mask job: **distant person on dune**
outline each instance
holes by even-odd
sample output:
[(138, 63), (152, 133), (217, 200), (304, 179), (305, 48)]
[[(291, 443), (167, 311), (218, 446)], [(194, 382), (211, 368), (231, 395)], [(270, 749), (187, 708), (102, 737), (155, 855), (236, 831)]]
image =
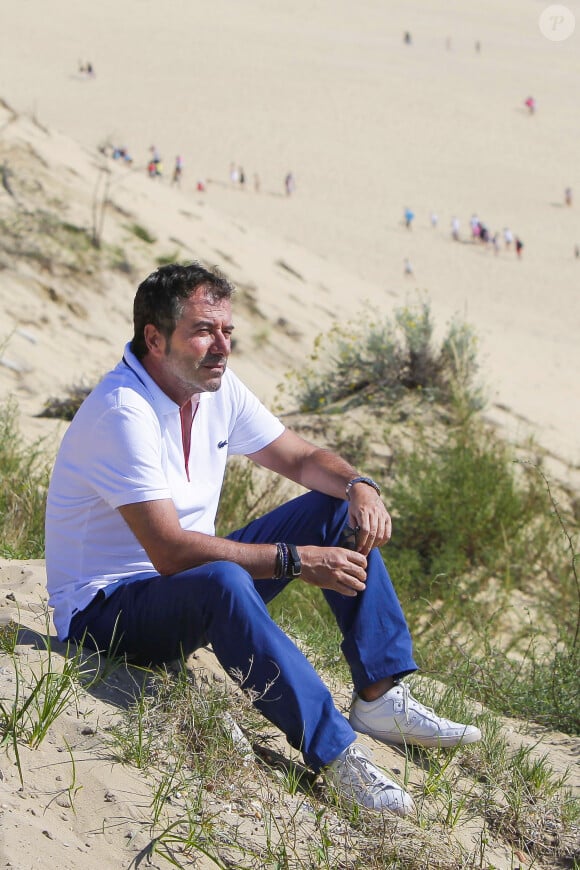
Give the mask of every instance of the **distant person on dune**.
[(163, 172), (163, 166), (160, 154), (156, 146), (152, 145), (149, 150), (151, 156), (148, 165), (148, 174), (150, 178), (161, 177)]
[(529, 114), (533, 115), (536, 111), (536, 101), (534, 97), (530, 96), (525, 101), (524, 105), (527, 107)]
[(515, 248), (518, 259), (522, 258), (521, 257), (524, 245), (520, 238), (516, 236), (515, 243)]
[(84, 63), (81, 61), (79, 61), (79, 72), (81, 75), (85, 75), (91, 78), (95, 76), (95, 73), (93, 65), (91, 62)]
[[(337, 454), (306, 441), (276, 418), (228, 367), (233, 331), (232, 286), (222, 274), (197, 264), (162, 266), (140, 284), (133, 305), (134, 334), (115, 369), (109, 372), (81, 406), (64, 435), (52, 473), (46, 510), (46, 564), (51, 607), (58, 636), (147, 666), (184, 658), (208, 643), (227, 674), (247, 692), (256, 709), (281, 730), (315, 773), (320, 772), (346, 801), (358, 807), (405, 816), (414, 810), (412, 797), (373, 762), (355, 732), (398, 746), (453, 747), (478, 741), (482, 735), (477, 727), (445, 720), (413, 698), (403, 678), (416, 670), (409, 630), (379, 548), (391, 538), (391, 520), (378, 484)], [(293, 583), (319, 587), (342, 633), (341, 648), (351, 671), (354, 692), (348, 718), (339, 711), (330, 692), (306, 656), (269, 615), (267, 604)], [(308, 491), (223, 537), (215, 535), (215, 520), (228, 457), (238, 455), (302, 486)]]
[(412, 229), (412, 223), (415, 217), (414, 213), (410, 208), (406, 208), (404, 212), (404, 222), (407, 229)]
[(175, 159), (174, 169), (172, 179), (172, 184), (180, 185), (183, 169), (183, 160), (181, 156), (177, 155)]
[(296, 186), (294, 176), (292, 172), (288, 172), (285, 178), (284, 183), (286, 195), (289, 196), (295, 191)]
[(451, 222), (451, 227), (452, 237), (455, 241), (459, 241), (460, 235), (460, 224), (459, 219), (454, 215)]
[(564, 198), (566, 206), (571, 207), (573, 202), (572, 189), (571, 187), (566, 187), (565, 191), (564, 192)]

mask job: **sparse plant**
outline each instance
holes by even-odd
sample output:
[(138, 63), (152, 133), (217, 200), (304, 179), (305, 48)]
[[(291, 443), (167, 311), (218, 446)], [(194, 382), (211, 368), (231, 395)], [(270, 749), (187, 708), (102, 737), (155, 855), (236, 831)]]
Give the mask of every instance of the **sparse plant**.
[(175, 251), (164, 254), (159, 255), (156, 259), (156, 265), (161, 266), (177, 263), (180, 261), (179, 251), (175, 249)]
[(136, 236), (139, 239), (147, 244), (153, 244), (157, 241), (156, 237), (145, 228), (145, 227), (138, 223), (132, 223), (128, 228), (132, 234)]
[(41, 439), (31, 444), (23, 444), (18, 430), (16, 405), (9, 401), (0, 407), (0, 555), (9, 558), (41, 558), (44, 553), (44, 514), (49, 475), (49, 462), (45, 455), (46, 446)]
[(0, 652), (1, 652), (10, 656), (14, 654), (15, 648), (18, 642), (18, 638), (19, 634), (18, 629), (18, 624), (11, 618), (4, 622), (5, 621), (0, 622)]
[(64, 398), (49, 397), (45, 402), (43, 409), (37, 416), (41, 417), (59, 419), (71, 421), (83, 402), (91, 392), (92, 387), (79, 385), (72, 385), (66, 390), (66, 394)]
[(335, 324), (327, 334), (316, 339), (309, 363), (305, 368), (289, 373), (285, 387), (298, 399), (300, 411), (326, 411), (339, 405), (345, 410), (363, 404), (377, 406), (400, 399), (407, 391), (415, 391), (428, 400), (450, 405), (461, 397), (464, 407), (473, 411), (482, 407), (482, 391), (474, 382), (478, 368), (475, 350), (476, 340), (470, 326), (453, 321), (439, 348), (435, 346), (433, 340), (434, 327), (429, 304), (425, 302), (397, 309), (392, 317), (371, 325), (343, 327)]
[(56, 667), (49, 634), (47, 632), (44, 654), (40, 657), (36, 666), (25, 669), (20, 657), (13, 652), (11, 656), (14, 688), (13, 697), (9, 699), (0, 698), (0, 746), (12, 746), (21, 782), (23, 782), (23, 773), (20, 759), (19, 744), (25, 743), (32, 748), (38, 748), (46, 736), (49, 729), (64, 711), (77, 704), (78, 680), (80, 671), (81, 653), (77, 650), (76, 654), (64, 659), (62, 670)]

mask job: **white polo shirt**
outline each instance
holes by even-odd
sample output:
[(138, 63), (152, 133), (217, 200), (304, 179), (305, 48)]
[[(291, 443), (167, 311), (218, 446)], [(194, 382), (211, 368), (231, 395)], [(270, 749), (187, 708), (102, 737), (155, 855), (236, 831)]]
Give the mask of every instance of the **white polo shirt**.
[(158, 387), (126, 345), (123, 360), (101, 382), (80, 407), (62, 440), (49, 486), (46, 516), (46, 563), (50, 606), (54, 607), (54, 623), (60, 639), (67, 638), (71, 616), (86, 607), (101, 588), (108, 595), (120, 584), (157, 575), (146, 553), (117, 509), (126, 504), (171, 498), (175, 504), (182, 528), (212, 535), (228, 454), (250, 454), (264, 448), (283, 433), (284, 427), (229, 369), (224, 374), (221, 387), (216, 393), (203, 392), (192, 425), (188, 480), (186, 473), (179, 406)]

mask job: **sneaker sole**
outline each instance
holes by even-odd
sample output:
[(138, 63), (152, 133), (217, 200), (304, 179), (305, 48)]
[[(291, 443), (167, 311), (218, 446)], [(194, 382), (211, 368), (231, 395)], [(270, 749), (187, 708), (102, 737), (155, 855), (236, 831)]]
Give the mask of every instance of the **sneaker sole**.
[(481, 741), (481, 732), (476, 727), (472, 733), (465, 733), (460, 736), (455, 736), (419, 737), (411, 735), (405, 738), (402, 734), (387, 732), (383, 733), (366, 729), (355, 720), (351, 718), (349, 721), (354, 730), (367, 735), (375, 739), (388, 745), (409, 745), (420, 746), (426, 748), (450, 748), (461, 745), (467, 745)]
[(358, 808), (367, 812), (376, 813), (388, 813), (404, 818), (414, 813), (416, 809), (412, 798), (408, 795), (391, 806), (385, 805), (381, 807), (369, 806), (360, 801), (346, 790), (334, 783), (330, 782), (331, 787), (345, 805), (352, 808)]

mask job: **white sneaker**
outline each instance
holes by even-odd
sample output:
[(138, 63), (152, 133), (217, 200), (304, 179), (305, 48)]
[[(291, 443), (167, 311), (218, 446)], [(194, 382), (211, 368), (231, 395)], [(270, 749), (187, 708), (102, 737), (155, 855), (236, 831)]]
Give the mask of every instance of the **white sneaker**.
[(375, 701), (366, 702), (357, 695), (350, 709), (349, 720), (352, 727), (358, 732), (367, 734), (387, 744), (400, 744), (417, 745), (425, 747), (450, 747), (477, 742), (481, 739), (481, 731), (473, 725), (459, 724), (438, 716), (432, 709), (423, 705), (411, 696), (409, 688), (401, 682)]
[(254, 760), (255, 756), (251, 744), (244, 734), (240, 727), (229, 712), (225, 711), (222, 718), (224, 730), (231, 740), (232, 746), (241, 757), (242, 763), (246, 764)]
[(365, 808), (379, 811), (388, 810), (400, 816), (406, 816), (415, 808), (412, 798), (396, 783), (386, 778), (384, 774), (370, 759), (370, 752), (360, 744), (354, 743), (348, 747), (329, 765), (324, 770), (324, 775), (337, 792), (348, 802), (357, 804)]

